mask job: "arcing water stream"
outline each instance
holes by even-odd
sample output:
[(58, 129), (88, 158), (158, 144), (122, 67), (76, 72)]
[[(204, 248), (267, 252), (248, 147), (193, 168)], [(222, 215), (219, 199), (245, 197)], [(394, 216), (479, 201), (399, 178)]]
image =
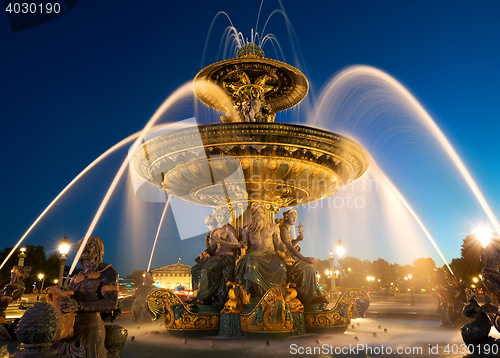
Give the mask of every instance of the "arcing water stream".
[(139, 137), (140, 132), (136, 133), (131, 135), (113, 146), (97, 158), (81, 172), (59, 193), (56, 197), (44, 210), (32, 224), (19, 240), (5, 259), (0, 265), (0, 270), (27, 236), (47, 213), (59, 200), (70, 188), (88, 172), (110, 155)]
[[(322, 92), (310, 121), (312, 125), (335, 131), (343, 131), (360, 139), (363, 144), (364, 140), (359, 134), (359, 127), (369, 128), (378, 124), (373, 121), (380, 119), (380, 116), (369, 117), (365, 115), (373, 109), (372, 99), (374, 95), (379, 104), (383, 101), (386, 108), (394, 104), (407, 112), (415, 124), (422, 126), (442, 148), (463, 177), (498, 233), (500, 226), (487, 202), (467, 169), (453, 147), (431, 117), (407, 89), (392, 77), (384, 72), (369, 66), (352, 66), (342, 71), (329, 82)], [(192, 94), (193, 84), (185, 84), (165, 100), (148, 122), (141, 132), (135, 134), (125, 139), (105, 152), (75, 178), (54, 200), (35, 221), (21, 238), (0, 266), (0, 269), (29, 233), (62, 196), (86, 173), (106, 157), (124, 145), (135, 139), (133, 148), (139, 146), (145, 136), (168, 110), (182, 98)], [(117, 185), (128, 165), (128, 157), (123, 162), (99, 207), (84, 237), (84, 243), (80, 248), (72, 264), (69, 275), (73, 272), (87, 240), (92, 233)], [(380, 171), (382, 180), (395, 195), (413, 217), (446, 264), (446, 260), (430, 234), (409, 204), (385, 175)], [(219, 88), (214, 88), (214, 96), (225, 96)], [(164, 216), (163, 214), (154, 243), (153, 252)], [(363, 89), (364, 94), (360, 96), (356, 95), (358, 89)], [(238, 33), (233, 31), (238, 41), (242, 41)], [(149, 262), (148, 269), (150, 268), (153, 255), (152, 251)], [(251, 38), (257, 38), (257, 32)], [(227, 100), (229, 109), (231, 101)], [(356, 116), (348, 115), (357, 112)], [(262, 42), (267, 37), (261, 37)], [(372, 164), (375, 172), (376, 165)], [(389, 137), (395, 134), (390, 132)], [(167, 202), (164, 214), (168, 206)]]
[[(394, 102), (408, 112), (415, 123), (424, 127), (443, 149), (460, 173), (472, 191), (497, 232), (500, 232), (500, 225), (483, 195), (454, 148), (429, 114), (408, 90), (399, 82), (385, 72), (369, 66), (351, 66), (337, 74), (325, 87), (319, 100), (311, 124), (321, 126), (327, 123), (329, 117), (333, 117), (335, 121), (335, 128), (343, 118), (336, 115), (342, 106), (347, 107), (359, 106), (363, 112), (370, 111), (370, 105), (366, 103), (372, 99), (371, 94), (378, 96), (380, 100), (387, 100), (386, 104)], [(360, 138), (355, 125), (361, 125), (365, 127), (373, 126), (366, 116), (362, 115), (363, 121), (357, 121), (353, 118), (347, 118), (351, 123), (348, 131)], [(366, 96), (360, 97), (353, 96), (356, 87), (369, 87), (366, 92)], [(346, 97), (355, 98), (354, 101), (346, 101)]]

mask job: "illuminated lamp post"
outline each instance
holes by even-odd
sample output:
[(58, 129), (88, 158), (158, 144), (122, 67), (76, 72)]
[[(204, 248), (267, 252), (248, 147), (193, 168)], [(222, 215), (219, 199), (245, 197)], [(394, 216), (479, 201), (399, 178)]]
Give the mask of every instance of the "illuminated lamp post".
[(343, 256), (345, 252), (345, 247), (342, 243), (340, 239), (339, 238), (336, 248), (336, 252), (339, 257), (338, 262), (339, 260), (340, 278), (340, 282), (341, 290), (342, 294), (344, 292), (343, 281), (344, 276), (343, 267), (344, 262), (343, 257)]
[(19, 267), (24, 266), (24, 261), (27, 256), (25, 252), (26, 252), (26, 248), (25, 247), (21, 247), (23, 248), (20, 248), (20, 254), (18, 256), (19, 260), (18, 261), (18, 265)]
[(59, 251), (61, 255), (60, 259), (59, 257), (60, 262), (60, 266), (58, 283), (59, 287), (62, 287), (65, 264), (67, 260), (66, 254), (67, 255), (68, 254), (70, 246), (70, 244), (68, 240), (67, 233), (63, 238), (63, 239), (59, 245)]
[(40, 297), (40, 293), (42, 292), (44, 284), (44, 275), (45, 274), (41, 273), (38, 276), (38, 278), (41, 282), (41, 286), (39, 291), (37, 295), (37, 302), (38, 302)]
[(406, 275), (405, 280), (406, 280), (410, 282), (410, 288), (411, 286), (410, 290), (409, 288), (411, 296), (410, 301), (410, 305), (413, 306), (415, 305), (414, 298), (413, 290), (413, 286), (411, 284), (412, 275), (411, 274), (407, 276)]
[(330, 291), (333, 299), (333, 293), (335, 292), (336, 288), (335, 278), (333, 274), (334, 268), (334, 262), (333, 253), (331, 250), (329, 253), (330, 256), (328, 260), (330, 264), (330, 270), (327, 270), (327, 277), (331, 278), (330, 279), (331, 289)]

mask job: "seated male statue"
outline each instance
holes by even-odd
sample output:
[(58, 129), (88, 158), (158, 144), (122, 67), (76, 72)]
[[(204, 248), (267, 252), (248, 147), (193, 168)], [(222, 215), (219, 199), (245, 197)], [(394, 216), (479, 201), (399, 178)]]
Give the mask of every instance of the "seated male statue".
[(303, 240), (303, 233), (299, 225), (299, 236), (294, 240), (291, 234), (290, 229), (295, 223), (297, 219), (297, 211), (293, 209), (283, 213), (283, 219), (275, 219), (280, 229), (280, 236), (281, 240), (286, 247), (288, 251), (292, 256), (294, 262), (291, 266), (287, 266), (287, 281), (296, 284), (295, 288), (298, 293), (298, 298), (303, 304), (328, 303), (321, 293), (317, 280), (317, 271), (313, 266), (318, 260), (312, 257), (305, 257), (297, 249), (296, 243)]
[(283, 288), (286, 284), (286, 264), (291, 264), (290, 258), (286, 258), (286, 249), (280, 239), (280, 233), (277, 225), (267, 220), (265, 209), (262, 205), (256, 205), (251, 210), (251, 223), (242, 228), (242, 242), (248, 246), (247, 252), (239, 261), (236, 267), (235, 275), (237, 280), (247, 293), (252, 287), (252, 297), (262, 297), (266, 291), (273, 287), (278, 287)]
[[(119, 326), (104, 325), (104, 320), (113, 320), (120, 312), (118, 298), (119, 291), (118, 280), (118, 273), (108, 264), (102, 262), (105, 247), (99, 237), (89, 237), (78, 262), (85, 270), (72, 277), (66, 289), (74, 294), (60, 297), (58, 306), (62, 313), (76, 313), (74, 324), (74, 332), (73, 336), (54, 342), (52, 348), (56, 349), (59, 354), (75, 358), (99, 358), (120, 357), (127, 337), (127, 331)], [(78, 250), (85, 240), (81, 239), (77, 244)]]
[(10, 303), (21, 297), (25, 293), (25, 289), (24, 278), (25, 280), (31, 271), (31, 267), (27, 266), (17, 266), (17, 265), (13, 267), (11, 274), (10, 282), (0, 288), (0, 317), (5, 318), (5, 311)]
[(137, 288), (133, 296), (135, 299), (132, 305), (132, 322), (151, 321), (152, 319), (148, 312), (147, 303), (149, 294), (156, 288), (153, 277), (150, 270), (144, 274), (143, 284)]
[[(207, 235), (206, 242), (207, 249), (205, 254), (200, 255), (198, 259), (198, 264), (192, 268), (192, 277), (193, 287), (198, 289), (197, 296), (187, 302), (194, 304), (206, 304), (223, 305), (227, 298), (227, 290), (226, 283), (231, 280), (234, 273), (234, 265), (238, 249), (245, 246), (243, 243), (239, 242), (236, 231), (228, 222), (230, 215), (229, 210), (223, 206), (214, 208), (213, 215), (219, 227), (213, 230)], [(206, 254), (210, 256), (207, 259)]]
[(11, 274), (10, 282), (4, 285), (0, 289), (0, 340), (7, 340), (15, 338), (15, 324), (9, 325), (5, 319), (6, 317), (5, 312), (11, 302), (21, 298), (25, 291), (24, 279), (26, 279), (32, 268), (28, 266), (16, 266), (13, 267)]

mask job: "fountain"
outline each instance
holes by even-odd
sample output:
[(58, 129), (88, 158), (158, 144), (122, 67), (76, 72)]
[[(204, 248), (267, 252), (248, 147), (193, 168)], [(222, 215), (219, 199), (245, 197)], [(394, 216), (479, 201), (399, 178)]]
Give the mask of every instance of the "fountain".
[[(256, 226), (277, 230), (273, 217), (280, 209), (313, 203), (331, 195), (345, 185), (361, 177), (369, 166), (369, 156), (359, 144), (347, 137), (315, 128), (274, 122), (276, 112), (293, 107), (305, 97), (308, 91), (308, 80), (299, 70), (285, 63), (265, 57), (263, 50), (251, 42), (238, 49), (236, 58), (221, 61), (205, 67), (195, 76), (195, 94), (206, 105), (225, 112), (221, 119), (223, 123), (201, 125), (157, 135), (136, 148), (131, 157), (131, 167), (146, 181), (164, 189), (169, 194), (198, 205), (227, 208), (230, 212), (233, 243), (224, 235), (219, 239), (215, 229), (207, 242), (207, 252), (214, 246), (212, 255), (217, 256), (216, 246), (210, 240), (217, 241), (217, 245), (232, 245), (229, 250), (244, 249), (249, 245), (249, 251), (241, 250), (243, 260), (236, 267), (236, 274), (228, 273), (222, 283), (223, 287), (233, 285), (233, 303), (226, 313), (221, 313), (221, 304), (185, 304), (173, 293), (165, 289), (154, 290), (148, 298), (149, 307), (157, 320), (163, 314), (167, 330), (173, 335), (212, 335), (224, 329), (222, 322), (233, 322), (247, 337), (288, 338), (293, 328), (292, 313), (301, 313), (306, 332), (337, 331), (343, 332), (349, 326), (355, 298), (367, 299), (368, 295), (361, 289), (347, 289), (332, 310), (325, 310), (321, 295), (314, 301), (295, 304), (294, 307), (303, 307), (303, 312), (290, 312), (291, 301), (284, 301), (283, 286), (278, 271), (284, 272), (284, 263), (290, 265), (302, 255), (296, 253), (291, 259), (287, 248), (280, 248), (279, 234), (262, 234), (265, 229), (254, 230)], [(255, 243), (260, 240), (271, 240), (279, 238), (273, 243), (282, 262), (272, 248), (271, 258), (247, 258), (265, 247)], [(247, 265), (259, 271), (257, 277), (267, 276), (260, 271), (263, 264), (269, 271), (268, 264), (277, 265), (269, 279), (255, 281), (255, 276), (242, 266)], [(238, 301), (235, 292), (242, 292), (246, 299)], [(314, 259), (301, 257), (307, 267)], [(287, 285), (287, 291), (295, 298), (293, 286)], [(222, 94), (214, 90), (214, 85), (223, 90)], [(234, 286), (234, 278), (241, 284)], [(317, 290), (313, 284), (308, 290)], [(308, 269), (300, 268), (302, 274)]]
[[(361, 177), (368, 168), (368, 155), (360, 145), (344, 136), (309, 127), (278, 123), (273, 123), (275, 112), (286, 109), (300, 102), (307, 95), (308, 84), (304, 75), (293, 67), (278, 61), (264, 58), (262, 50), (257, 51), (255, 45), (249, 44), (239, 50), (237, 58), (218, 62), (200, 71), (195, 79), (214, 83), (224, 88), (234, 101), (235, 109), (224, 107), (224, 102), (199, 85), (195, 89), (196, 95), (206, 104), (229, 113), (220, 118), (226, 123), (204, 125), (167, 133), (149, 140), (133, 154), (131, 165), (142, 178), (157, 186), (165, 188), (166, 192), (196, 204), (209, 206), (228, 205), (233, 213), (237, 229), (248, 223), (248, 206), (254, 203), (263, 203), (268, 211), (269, 221), (278, 209), (311, 203), (331, 195), (344, 185)], [(241, 171), (243, 175), (230, 176)], [(251, 105), (251, 101), (260, 103)]]

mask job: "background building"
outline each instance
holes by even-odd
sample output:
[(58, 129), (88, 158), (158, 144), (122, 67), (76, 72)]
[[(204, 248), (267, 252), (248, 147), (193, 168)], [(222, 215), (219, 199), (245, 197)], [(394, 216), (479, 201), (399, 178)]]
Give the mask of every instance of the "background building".
[(191, 277), (191, 267), (187, 265), (179, 263), (175, 264), (150, 270), (157, 286), (162, 288), (171, 289), (175, 289), (176, 287), (183, 286), (185, 290), (192, 290)]

